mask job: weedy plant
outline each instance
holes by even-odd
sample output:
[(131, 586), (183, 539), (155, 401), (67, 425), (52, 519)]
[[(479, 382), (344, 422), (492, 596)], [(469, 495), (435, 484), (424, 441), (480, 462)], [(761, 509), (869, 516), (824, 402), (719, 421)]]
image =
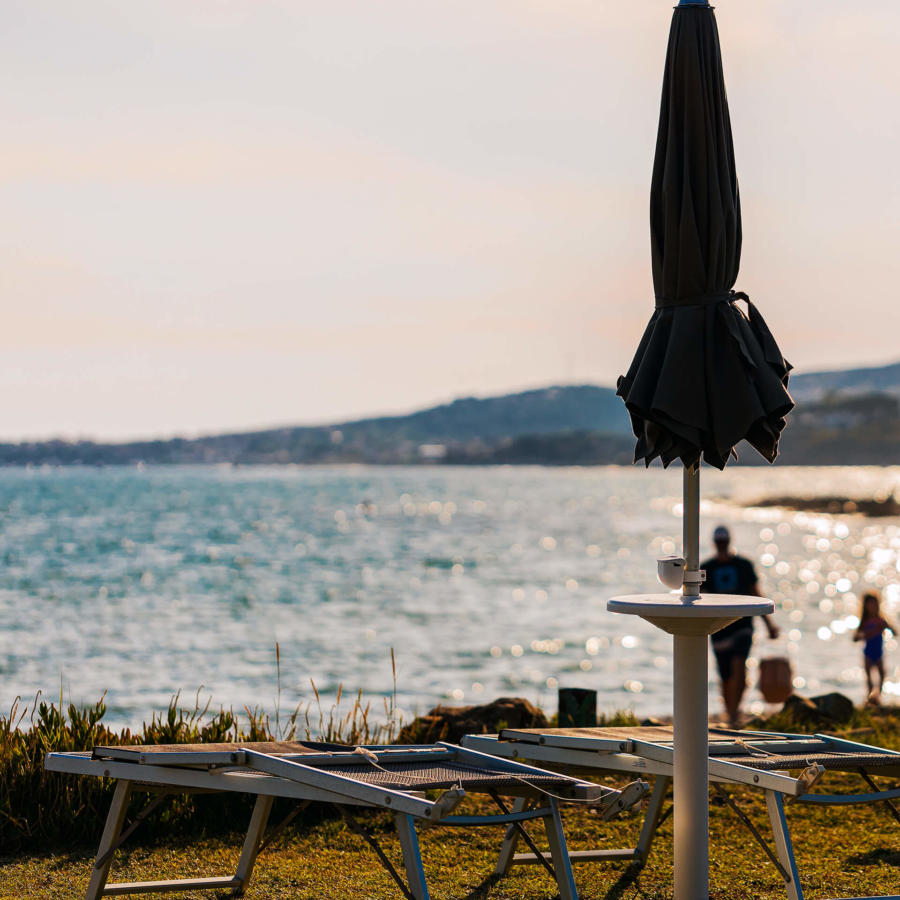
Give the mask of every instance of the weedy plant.
[[(102, 722), (107, 710), (104, 697), (88, 706), (45, 701), (39, 692), (29, 706), (17, 698), (6, 716), (0, 715), (0, 846), (7, 853), (58, 845), (62, 842), (94, 841), (101, 828), (111, 799), (113, 783), (105, 779), (81, 778), (45, 771), (43, 764), (45, 754), (52, 751), (86, 751), (98, 746), (205, 743), (305, 739), (352, 745), (393, 742), (401, 721), (395, 714), (396, 667), (392, 650), (393, 694), (384, 700), (385, 721), (376, 721), (370, 704), (359, 690), (349, 708), (342, 710), (343, 688), (339, 685), (335, 702), (326, 710), (316, 685), (312, 683), (314, 703), (300, 703), (281, 720), (280, 649), (276, 646), (277, 694), (274, 725), (262, 707), (245, 708), (243, 717), (223, 708), (211, 712), (211, 698), (203, 704), (199, 689), (191, 706), (183, 705), (180, 692), (173, 695), (165, 712), (156, 713), (135, 732), (126, 728), (116, 732)], [(228, 822), (243, 822), (249, 814), (249, 801), (241, 796), (215, 795), (196, 805), (193, 796), (174, 797), (142, 827), (143, 831), (183, 829), (205, 833), (222, 832)], [(147, 802), (139, 796), (134, 804)]]
[[(364, 701), (361, 688), (356, 694), (352, 704), (345, 712), (340, 711), (344, 688), (339, 684), (335, 703), (329, 709), (326, 716), (317, 687), (311, 679), (311, 686), (314, 693), (318, 723), (315, 729), (316, 739), (331, 743), (356, 745), (394, 743), (397, 739), (402, 722), (396, 713), (397, 677), (395, 655), (392, 647), (391, 656), (393, 687), (390, 697), (383, 698), (384, 721), (375, 721), (372, 715), (371, 701)], [(310, 704), (303, 711), (305, 735), (306, 739), (311, 739), (314, 732)], [(299, 706), (288, 720), (294, 730), (300, 711)]]

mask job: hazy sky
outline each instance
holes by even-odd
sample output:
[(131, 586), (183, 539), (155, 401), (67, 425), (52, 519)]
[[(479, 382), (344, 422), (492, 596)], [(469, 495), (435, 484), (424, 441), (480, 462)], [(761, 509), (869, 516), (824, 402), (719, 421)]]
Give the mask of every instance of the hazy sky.
[[(292, 0), (127, 0), (13, 0), (5, 5), (0, 42), (0, 276), (4, 312), (0, 343), (0, 438), (163, 435), (328, 420), (376, 412), (402, 411), (460, 396), (572, 381), (612, 384), (628, 364), (653, 306), (649, 253), (648, 194), (664, 57), (673, 0), (453, 0)], [(720, 0), (717, 6), (744, 211), (744, 254), (738, 287), (755, 299), (789, 359), (802, 371), (898, 359), (900, 95), (899, 0)]]

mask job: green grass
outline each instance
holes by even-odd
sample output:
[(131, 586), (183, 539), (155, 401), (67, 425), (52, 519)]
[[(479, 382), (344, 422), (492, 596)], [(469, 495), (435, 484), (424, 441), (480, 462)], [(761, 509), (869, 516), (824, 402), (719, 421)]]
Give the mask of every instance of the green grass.
[[(882, 808), (846, 806), (843, 810), (797, 806), (787, 808), (804, 888), (810, 898), (896, 894), (900, 883), (900, 843), (897, 823)], [(401, 896), (366, 845), (334, 818), (292, 827), (259, 858), (247, 898), (322, 900), (326, 898), (396, 898)], [(543, 900), (556, 896), (552, 881), (540, 867), (519, 867), (499, 882), (490, 877), (502, 834), (501, 828), (427, 830), (421, 837), (424, 865), (435, 898)], [(727, 807), (714, 800), (710, 811), (710, 895), (717, 900), (785, 897), (779, 874)], [(241, 838), (237, 833), (229, 837), (200, 837), (194, 841), (157, 839), (146, 842), (132, 842), (117, 853), (111, 878), (128, 880), (231, 873), (236, 862)], [(28, 854), (0, 860), (0, 898), (73, 898), (83, 896), (95, 847), (82, 845), (65, 853)], [(671, 817), (662, 825), (647, 865), (641, 870), (622, 862), (575, 865), (576, 878), (582, 897), (631, 900), (660, 900), (671, 897)], [(606, 824), (576, 808), (564, 813), (570, 849), (633, 845), (640, 822), (639, 814), (628, 814)], [(398, 865), (399, 847), (388, 816), (370, 813), (363, 819)], [(734, 797), (766, 835), (765, 806), (760, 795), (737, 789)], [(187, 892), (178, 897), (210, 898), (210, 892)], [(847, 789), (853, 780), (840, 777), (833, 786)]]
[[(347, 708), (297, 710), (274, 725), (258, 710), (246, 711), (240, 719), (231, 712), (181, 704), (176, 696), (166, 712), (135, 732), (110, 732), (103, 724), (103, 702), (83, 709), (40, 703), (0, 720), (0, 899), (83, 897), (110, 797), (110, 785), (100, 779), (44, 774), (41, 762), (46, 749), (83, 749), (98, 743), (153, 743), (313, 736), (350, 744), (391, 739), (391, 734), (373, 721), (359, 694)], [(804, 889), (810, 898), (900, 894), (900, 826), (883, 806), (830, 808), (788, 804), (787, 811)], [(247, 898), (282, 898), (395, 898), (401, 896), (366, 844), (320, 806), (297, 818), (259, 859)], [(234, 870), (251, 806), (247, 798), (212, 795), (172, 799), (155, 812), (115, 856), (110, 880), (137, 880), (230, 874)], [(491, 877), (502, 828), (425, 830), (421, 839), (425, 867), (434, 898), (546, 900), (556, 895), (553, 884), (541, 867), (519, 867), (499, 882)], [(714, 900), (785, 897), (779, 873), (727, 805), (713, 794), (710, 809), (710, 888)], [(662, 824), (647, 864), (642, 869), (619, 862), (575, 865), (581, 897), (608, 900), (661, 900), (672, 896), (672, 819)], [(640, 825), (639, 811), (605, 824), (579, 807), (567, 807), (564, 815), (570, 849), (634, 846)], [(891, 709), (858, 711), (846, 728), (853, 740), (900, 749), (900, 720)], [(371, 813), (360, 816), (399, 867), (399, 846), (388, 815)], [(730, 793), (767, 838), (770, 834), (762, 794), (738, 788)], [(861, 790), (858, 777), (830, 774), (819, 788), (837, 791)], [(763, 729), (803, 730), (783, 718), (755, 723)], [(291, 806), (278, 800), (270, 822), (277, 824)], [(625, 711), (610, 718), (613, 723), (632, 724), (634, 719)], [(217, 896), (210, 892), (187, 892), (171, 896), (208, 898)], [(135, 795), (131, 815), (147, 802), (145, 793)], [(467, 809), (487, 807), (471, 798)]]

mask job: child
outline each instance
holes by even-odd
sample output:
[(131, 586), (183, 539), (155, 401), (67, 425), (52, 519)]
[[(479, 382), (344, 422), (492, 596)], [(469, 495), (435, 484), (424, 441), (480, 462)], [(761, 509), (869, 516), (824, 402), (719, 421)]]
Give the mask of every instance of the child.
[[(883, 633), (887, 628), (894, 634), (900, 634), (897, 628), (882, 617), (880, 611), (880, 598), (877, 592), (871, 591), (863, 595), (861, 608), (860, 623), (854, 635), (854, 641), (864, 640), (863, 657), (868, 689), (868, 704), (879, 705), (884, 676), (883, 645)], [(877, 689), (873, 685), (873, 669), (877, 670), (879, 678)]]

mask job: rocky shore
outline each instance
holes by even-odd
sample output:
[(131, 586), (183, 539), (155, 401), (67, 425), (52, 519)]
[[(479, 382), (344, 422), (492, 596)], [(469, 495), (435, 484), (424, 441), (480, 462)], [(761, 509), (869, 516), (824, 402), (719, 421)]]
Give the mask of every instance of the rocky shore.
[[(500, 698), (488, 704), (456, 707), (440, 705), (404, 726), (399, 736), (399, 743), (426, 743), (442, 740), (457, 742), (465, 734), (497, 733), (505, 728), (536, 728), (551, 727), (557, 723), (525, 698)], [(752, 730), (800, 730), (827, 731), (843, 727), (852, 721), (857, 710), (850, 698), (838, 692), (811, 697), (794, 694), (787, 699), (780, 710), (766, 717), (756, 717), (746, 722), (745, 727)], [(622, 712), (607, 716), (600, 715), (594, 725), (616, 724), (653, 725), (669, 724), (670, 720), (651, 718), (638, 719), (631, 712)], [(900, 718), (900, 707), (887, 706), (878, 708), (866, 707), (875, 716)]]
[(858, 514), (870, 517), (887, 517), (900, 516), (900, 503), (894, 495), (884, 498), (850, 498), (838, 496), (801, 497), (793, 496), (781, 496), (761, 499), (746, 505), (760, 507), (777, 507), (805, 511), (834, 514)]

